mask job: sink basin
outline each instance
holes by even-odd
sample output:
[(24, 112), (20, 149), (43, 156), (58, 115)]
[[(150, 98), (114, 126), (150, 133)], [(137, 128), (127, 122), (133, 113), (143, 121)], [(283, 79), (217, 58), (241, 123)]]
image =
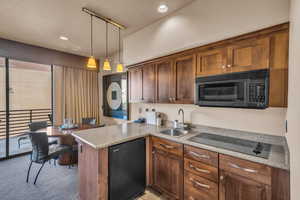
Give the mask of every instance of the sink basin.
[(167, 129), (162, 131), (159, 133), (171, 136), (178, 137), (183, 135), (187, 133), (187, 131), (180, 129)]

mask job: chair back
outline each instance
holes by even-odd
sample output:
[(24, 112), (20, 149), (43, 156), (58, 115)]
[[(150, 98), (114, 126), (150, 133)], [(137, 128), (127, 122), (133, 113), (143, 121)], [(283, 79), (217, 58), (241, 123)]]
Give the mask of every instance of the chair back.
[(52, 114), (48, 114), (48, 117), (51, 123), (53, 123), (53, 115)]
[(32, 147), (32, 153), (31, 160), (34, 162), (40, 163), (44, 161), (47, 157), (49, 153), (48, 137), (46, 132), (29, 132), (28, 134), (31, 141)]
[(96, 125), (96, 118), (82, 118), (82, 124), (87, 125)]
[(32, 131), (36, 131), (40, 129), (43, 129), (48, 127), (48, 125), (47, 121), (41, 121), (39, 122), (33, 122), (29, 124), (29, 130)]

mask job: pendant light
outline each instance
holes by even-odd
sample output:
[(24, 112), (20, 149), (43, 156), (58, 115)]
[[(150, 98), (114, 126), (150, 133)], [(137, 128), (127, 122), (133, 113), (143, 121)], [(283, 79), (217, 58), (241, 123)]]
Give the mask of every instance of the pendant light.
[(120, 27), (119, 30), (119, 63), (118, 63), (116, 71), (119, 72), (123, 72), (123, 64), (121, 62), (121, 46), (120, 31)]
[(91, 15), (90, 14), (91, 18), (91, 55), (89, 59), (88, 58), (87, 68), (92, 69), (96, 69), (97, 67), (96, 61), (93, 55), (93, 16)]
[(111, 69), (111, 68), (108, 58), (108, 24), (106, 21), (106, 56), (103, 66), (103, 70), (106, 71), (110, 71)]

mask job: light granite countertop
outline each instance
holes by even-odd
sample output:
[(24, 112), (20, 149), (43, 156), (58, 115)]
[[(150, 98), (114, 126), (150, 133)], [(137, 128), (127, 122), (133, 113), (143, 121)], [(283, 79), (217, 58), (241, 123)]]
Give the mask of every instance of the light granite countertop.
[[(108, 147), (135, 139), (151, 135), (171, 140), (176, 142), (201, 148), (220, 153), (263, 164), (282, 169), (289, 170), (289, 151), (285, 137), (275, 136), (256, 133), (211, 127), (196, 125), (186, 134), (180, 137), (175, 137), (162, 134), (159, 132), (169, 128), (165, 127), (158, 127), (153, 125), (132, 123), (123, 123), (123, 124), (79, 131), (71, 134), (77, 139), (97, 149)], [(187, 140), (190, 138), (200, 133), (203, 132), (231, 137), (272, 144), (270, 154), (268, 159), (258, 157), (245, 154), (216, 147), (197, 143)]]

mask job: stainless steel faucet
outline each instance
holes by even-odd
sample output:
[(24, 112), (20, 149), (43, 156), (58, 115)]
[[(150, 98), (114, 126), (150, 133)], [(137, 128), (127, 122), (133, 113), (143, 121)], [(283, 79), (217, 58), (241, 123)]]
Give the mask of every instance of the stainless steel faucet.
[(181, 107), (178, 111), (178, 115), (180, 115), (181, 112), (182, 114), (182, 123), (184, 127), (184, 111)]

